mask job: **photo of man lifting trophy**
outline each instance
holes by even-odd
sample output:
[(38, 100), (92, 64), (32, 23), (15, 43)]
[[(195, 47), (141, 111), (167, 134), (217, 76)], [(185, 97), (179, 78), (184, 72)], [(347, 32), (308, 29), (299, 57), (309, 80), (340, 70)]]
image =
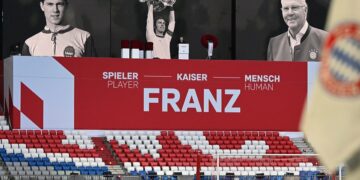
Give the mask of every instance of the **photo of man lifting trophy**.
[[(170, 43), (172, 38), (175, 27), (175, 12), (173, 6), (177, 0), (140, 0), (140, 2), (147, 2), (148, 8), (147, 20), (146, 31), (146, 36), (147, 42), (153, 42), (153, 57), (160, 59), (171, 59), (170, 47)], [(170, 10), (168, 21), (166, 20), (167, 18), (160, 16), (154, 16), (154, 12), (160, 12), (166, 9), (169, 6)]]

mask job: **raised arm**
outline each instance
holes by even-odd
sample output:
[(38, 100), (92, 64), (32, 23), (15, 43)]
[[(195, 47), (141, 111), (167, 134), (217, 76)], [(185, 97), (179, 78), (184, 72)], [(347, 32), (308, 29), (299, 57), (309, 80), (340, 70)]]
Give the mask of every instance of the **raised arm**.
[(155, 35), (154, 30), (154, 22), (153, 9), (153, 5), (151, 4), (149, 4), (148, 9), (147, 19), (146, 32), (146, 37), (148, 42), (152, 42), (152, 37), (156, 36)]
[(167, 33), (168, 35), (172, 36), (175, 28), (175, 12), (172, 6), (170, 11), (169, 18), (169, 23)]

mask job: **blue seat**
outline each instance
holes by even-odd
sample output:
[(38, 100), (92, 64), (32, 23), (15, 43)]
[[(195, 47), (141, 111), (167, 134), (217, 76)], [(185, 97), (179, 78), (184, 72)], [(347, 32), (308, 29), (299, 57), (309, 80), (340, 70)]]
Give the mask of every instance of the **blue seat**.
[(103, 166), (105, 167), (100, 167), (103, 172), (107, 172), (108, 171), (108, 167)]
[(54, 170), (56, 171), (60, 171), (63, 170), (63, 167), (59, 165), (58, 166), (54, 166)]
[(36, 161), (36, 165), (39, 166), (44, 166), (44, 162), (40, 161)]
[(37, 163), (34, 161), (30, 161), (28, 162), (29, 166), (37, 166)]
[(89, 172), (88, 170), (88, 175), (96, 175), (96, 171), (94, 171), (90, 170)]
[(12, 162), (10, 158), (8, 157), (4, 157), (3, 155), (2, 160), (5, 162)]
[(133, 176), (138, 176), (139, 175), (137, 171), (133, 170), (135, 171), (130, 171), (130, 175)]
[(88, 170), (80, 170), (80, 174), (83, 175), (89, 175), (89, 174)]
[(13, 156), (9, 159), (13, 162), (19, 162), (19, 159), (15, 156)]

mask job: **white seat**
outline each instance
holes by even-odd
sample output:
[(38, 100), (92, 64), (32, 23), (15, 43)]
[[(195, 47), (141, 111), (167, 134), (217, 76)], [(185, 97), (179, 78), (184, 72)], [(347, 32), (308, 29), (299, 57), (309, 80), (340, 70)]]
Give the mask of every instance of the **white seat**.
[(251, 145), (252, 144), (251, 140), (245, 140), (245, 145)]
[(255, 145), (248, 145), (248, 149), (253, 150), (255, 149)]
[(140, 162), (133, 162), (133, 167), (140, 167), (140, 165), (141, 167)]
[(147, 171), (152, 171), (154, 169), (150, 166), (145, 166), (144, 170), (145, 168), (145, 171), (149, 172)]
[(245, 168), (243, 167), (237, 167), (237, 170), (240, 171), (245, 171)]
[(77, 139), (76, 142), (78, 144), (85, 144), (83, 139)]
[(141, 145), (145, 147), (145, 145), (143, 145), (143, 141), (141, 140), (135, 140), (135, 144), (139, 145), (137, 146)]
[(90, 167), (90, 163), (88, 162), (83, 162), (83, 166), (88, 167)]
[(209, 150), (207, 149), (201, 149), (202, 153), (205, 154), (209, 154)]
[(148, 136), (146, 135), (141, 135), (140, 138), (140, 140), (145, 141), (143, 140), (148, 140)]
[(152, 157), (155, 159), (160, 158), (160, 154), (156, 153), (151, 155), (153, 156)]
[(267, 168), (265, 167), (259, 167), (259, 170), (262, 171), (267, 171)]
[(304, 165), (307, 167), (313, 167), (313, 163), (309, 162), (308, 162)]
[(105, 165), (105, 163), (103, 162), (96, 162), (98, 167), (104, 167)]
[(126, 144), (126, 141), (122, 139), (118, 140), (117, 140), (119, 145)]
[(113, 139), (118, 140), (123, 140), (123, 139), (121, 135), (117, 135), (113, 137), (115, 138)]
[(39, 154), (35, 153), (30, 153), (32, 158), (38, 158), (39, 156)]
[(249, 171), (247, 172), (252, 171), (252, 167), (245, 167), (245, 171)]
[(154, 166), (153, 169), (154, 172), (158, 172), (161, 171), (161, 167), (159, 166)]
[[(56, 162), (58, 160), (54, 157), (50, 157), (49, 160), (51, 162)], [(26, 159), (25, 155), (24, 156)]]
[(72, 158), (68, 157), (66, 157), (65, 160), (65, 162), (70, 163), (68, 162), (72, 162)]
[(76, 140), (72, 139), (70, 139), (68, 140), (69, 144), (76, 144)]
[(241, 176), (249, 176), (249, 175), (248, 171), (241, 171)]
[(176, 166), (171, 166), (170, 169), (172, 171), (179, 171), (178, 167)]
[(305, 163), (301, 162), (299, 163), (299, 167), (305, 167), (307, 165)]
[(19, 148), (14, 148), (13, 151), (15, 154), (21, 153), (21, 149)]
[(80, 140), (81, 138), (81, 136), (79, 135), (74, 135), (74, 139), (76, 140)]
[(295, 167), (288, 167), (288, 170), (292, 172), (296, 171)]
[(162, 176), (165, 175), (164, 171), (158, 171), (156, 172), (158, 176)]
[(132, 150), (138, 149), (137, 148), (135, 144), (131, 144), (130, 146), (129, 144), (129, 149)]
[(39, 153), (39, 158), (46, 158), (47, 157), (45, 153)]
[(264, 140), (260, 140), (262, 141), (259, 141), (259, 145), (266, 145), (266, 142)]
[(65, 162), (65, 158), (61, 157), (56, 157), (58, 163), (59, 162)]
[(141, 154), (145, 155), (143, 154), (148, 154), (149, 152), (149, 150), (147, 149), (142, 149), (140, 150)]
[(189, 176), (190, 175), (188, 171), (182, 171), (182, 175), (185, 176)]
[(132, 166), (131, 162), (124, 162), (124, 167), (127, 168)]
[(127, 135), (125, 135), (124, 134), (123, 139), (127, 141), (130, 140), (131, 140), (131, 136)]
[(162, 171), (167, 172), (165, 171), (170, 171), (170, 167), (168, 166), (165, 166), (161, 167)]
[(174, 174), (173, 171), (167, 170), (169, 171), (165, 171), (165, 175), (170, 176), (172, 176)]

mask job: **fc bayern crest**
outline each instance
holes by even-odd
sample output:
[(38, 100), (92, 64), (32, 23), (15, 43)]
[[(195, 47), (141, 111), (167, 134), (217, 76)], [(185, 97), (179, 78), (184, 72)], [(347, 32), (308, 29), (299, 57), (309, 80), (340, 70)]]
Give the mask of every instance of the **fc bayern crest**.
[(322, 60), (322, 64), (320, 72), (320, 76), (321, 82), (328, 91), (335, 95), (340, 96), (356, 96), (360, 95), (360, 25), (353, 23), (349, 23), (338, 26), (334, 31), (332, 31), (329, 35), (324, 46)]

